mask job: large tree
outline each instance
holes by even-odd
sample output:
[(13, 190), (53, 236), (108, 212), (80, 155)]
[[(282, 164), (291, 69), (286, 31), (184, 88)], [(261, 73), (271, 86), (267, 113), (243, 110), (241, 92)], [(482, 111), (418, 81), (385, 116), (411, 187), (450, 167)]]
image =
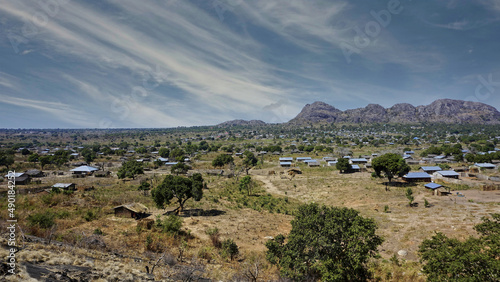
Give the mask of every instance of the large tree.
[(217, 167), (222, 167), (227, 164), (233, 163), (234, 161), (233, 157), (231, 155), (223, 154), (219, 154), (212, 162), (212, 166)]
[(253, 153), (249, 151), (245, 151), (243, 154), (243, 166), (247, 175), (248, 175), (248, 171), (258, 163), (258, 160)]
[(410, 171), (410, 167), (406, 163), (405, 161), (400, 155), (392, 153), (388, 153), (383, 155), (372, 160), (372, 166), (375, 171), (376, 175), (380, 177), (383, 171), (385, 175), (388, 179), (390, 183), (392, 179), (393, 179), (395, 175), (402, 176)]
[(267, 250), (266, 257), (273, 264), (277, 265), (282, 276), (297, 281), (311, 280), (334, 281), (359, 281), (366, 280), (370, 276), (366, 264), (369, 258), (375, 256), (377, 248), (384, 240), (375, 234), (376, 226), (374, 220), (361, 217), (358, 211), (352, 209), (321, 206), (313, 203), (299, 207), (297, 215), (291, 223), (293, 227), (286, 241), (284, 235), (279, 235), (266, 243)]
[(7, 167), (7, 170), (13, 163), (14, 165), (14, 155), (12, 154), (7, 153), (9, 152), (0, 151), (0, 166), (3, 165)]
[(419, 252), (423, 265), (423, 272), (427, 275), (428, 281), (500, 281), (500, 214), (492, 214), (492, 221), (488, 218), (483, 218), (483, 223), (476, 225), (475, 229), (481, 236), (478, 238), (471, 237), (465, 241), (460, 241), (453, 238), (449, 238), (442, 233), (438, 233), (431, 238), (423, 241), (419, 248)]
[(350, 164), (348, 159), (344, 158), (339, 158), (336, 164), (336, 167), (341, 173), (346, 172), (352, 170), (352, 165)]
[(124, 163), (123, 163), (117, 173), (119, 179), (126, 178), (126, 177), (134, 179), (136, 175), (145, 173), (144, 172), (143, 165), (142, 163), (135, 160), (130, 160)]
[(167, 205), (175, 198), (180, 206), (175, 210), (180, 213), (184, 208), (185, 202), (189, 199), (193, 198), (196, 201), (200, 201), (203, 195), (203, 188), (204, 186), (201, 174), (196, 173), (189, 177), (186, 177), (170, 175), (166, 175), (162, 183), (152, 190), (151, 194), (155, 203), (158, 208), (163, 208)]

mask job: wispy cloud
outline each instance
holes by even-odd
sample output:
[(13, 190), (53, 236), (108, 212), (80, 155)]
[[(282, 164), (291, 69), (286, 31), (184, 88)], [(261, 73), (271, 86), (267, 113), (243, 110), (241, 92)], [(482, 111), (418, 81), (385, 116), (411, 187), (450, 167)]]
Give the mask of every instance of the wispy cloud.
[(65, 120), (77, 127), (95, 127), (96, 122), (92, 120), (92, 118), (87, 116), (84, 111), (78, 110), (77, 108), (58, 102), (53, 102), (38, 100), (20, 98), (4, 95), (0, 95), (1, 102), (21, 107), (23, 107), (41, 111), (48, 113), (61, 120)]

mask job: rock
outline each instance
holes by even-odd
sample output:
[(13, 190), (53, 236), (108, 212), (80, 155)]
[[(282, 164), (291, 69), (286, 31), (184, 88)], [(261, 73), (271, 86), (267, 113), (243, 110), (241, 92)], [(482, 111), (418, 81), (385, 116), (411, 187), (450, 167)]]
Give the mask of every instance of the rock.
[(408, 255), (408, 252), (405, 250), (399, 250), (398, 253), (399, 256), (404, 257)]

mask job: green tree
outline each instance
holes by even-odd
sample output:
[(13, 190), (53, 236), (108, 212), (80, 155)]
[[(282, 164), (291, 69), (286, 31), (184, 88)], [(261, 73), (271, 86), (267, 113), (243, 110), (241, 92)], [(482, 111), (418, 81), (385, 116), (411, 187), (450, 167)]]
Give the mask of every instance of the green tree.
[(128, 160), (127, 162), (123, 163), (117, 173), (119, 179), (128, 178), (136, 179), (135, 178), (135, 176), (139, 174), (144, 174), (144, 171), (142, 163), (135, 160)]
[(256, 165), (257, 165), (258, 161), (258, 160), (253, 153), (249, 151), (245, 151), (243, 154), (244, 158), (243, 159), (243, 165), (245, 169), (246, 174), (248, 175), (249, 170)]
[(68, 162), (69, 158), (69, 152), (65, 150), (57, 150), (51, 158), (51, 163), (55, 164), (58, 168)]
[(377, 176), (380, 177), (382, 171), (385, 175), (388, 179), (390, 183), (395, 175), (402, 176), (410, 171), (410, 167), (408, 166), (403, 158), (397, 154), (392, 153), (388, 153), (376, 158), (372, 162), (372, 166), (375, 171)]
[(375, 256), (377, 248), (384, 240), (375, 234), (376, 225), (373, 219), (364, 218), (354, 209), (320, 206), (314, 203), (300, 206), (295, 219), (291, 221), (292, 227), (286, 243), (283, 235), (279, 235), (266, 243), (267, 251), (266, 256), (270, 263), (277, 265), (282, 276), (297, 281), (313, 280), (332, 281), (360, 281), (367, 280), (370, 276), (366, 264), (369, 258)]
[(240, 180), (239, 185), (239, 189), (240, 191), (244, 190), (247, 191), (248, 195), (250, 196), (252, 188), (253, 188), (254, 184), (250, 176), (248, 175), (247, 175)]
[(158, 154), (163, 158), (168, 158), (170, 154), (170, 150), (167, 148), (162, 147), (162, 148), (159, 149)]
[(84, 157), (85, 161), (86, 162), (90, 164), (96, 157), (96, 153), (92, 150), (89, 148), (85, 148), (80, 152), (83, 157)]
[(185, 152), (180, 148), (176, 148), (170, 151), (170, 157), (174, 159), (180, 158), (184, 158)]
[(175, 174), (176, 175), (182, 174), (186, 174), (191, 167), (185, 163), (179, 162), (178, 163), (172, 166), (171, 169), (171, 173)]
[(227, 239), (223, 241), (221, 245), (221, 249), (223, 256), (229, 256), (231, 260), (231, 262), (234, 258), (239, 252), (239, 250), (237, 244), (231, 239)]
[(462, 242), (456, 239), (450, 238), (439, 232), (431, 238), (423, 241), (418, 250), (423, 266), (423, 272), (427, 275), (428, 281), (500, 281), (500, 261), (498, 258), (500, 251), (500, 214), (492, 214), (492, 220), (483, 216), (483, 222), (475, 226), (476, 231), (480, 234), (479, 238), (471, 237)]
[(27, 162), (32, 162), (33, 164), (39, 161), (39, 157), (41, 157), (36, 153), (32, 153), (34, 154), (29, 155), (27, 160), (29, 161)]
[(9, 152), (0, 151), (0, 165), (6, 166), (7, 170), (13, 163), (14, 165), (14, 155), (12, 154), (7, 153)]
[(175, 198), (180, 206), (174, 210), (182, 213), (186, 201), (192, 198), (196, 201), (200, 201), (203, 195), (203, 179), (200, 173), (196, 173), (191, 176), (186, 178), (181, 176), (167, 175), (162, 182), (162, 183), (152, 190), (152, 196), (155, 203), (158, 208), (164, 208), (165, 205), (169, 205), (171, 201)]
[(41, 166), (42, 171), (44, 167), (44, 166), (51, 163), (51, 156), (41, 156), (39, 159), (40, 164)]
[(229, 155), (223, 154), (219, 154), (212, 162), (212, 166), (217, 167), (222, 167), (226, 165), (226, 164), (233, 163), (234, 161), (233, 157)]
[(29, 149), (25, 148), (21, 150), (21, 153), (23, 156), (28, 155), (32, 152), (29, 151)]
[(339, 158), (336, 164), (336, 168), (342, 173), (347, 172), (351, 170), (352, 170), (352, 165), (350, 164), (348, 159), (344, 158)]

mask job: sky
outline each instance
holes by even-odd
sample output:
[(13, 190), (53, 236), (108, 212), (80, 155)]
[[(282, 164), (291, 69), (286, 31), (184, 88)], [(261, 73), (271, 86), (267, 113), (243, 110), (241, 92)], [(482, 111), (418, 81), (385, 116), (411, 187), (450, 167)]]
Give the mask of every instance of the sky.
[(437, 99), (447, 98), (481, 102), (500, 108), (500, 0), (424, 1), (399, 0), (367, 1), (298, 0), (114, 0), (92, 1), (63, 0), (0, 0), (0, 128), (162, 128), (182, 126), (214, 125), (232, 119), (257, 119), (272, 123), (286, 122), (296, 116), (304, 105), (320, 100), (342, 110), (364, 107), (372, 102), (388, 108), (397, 103), (427, 105)]

